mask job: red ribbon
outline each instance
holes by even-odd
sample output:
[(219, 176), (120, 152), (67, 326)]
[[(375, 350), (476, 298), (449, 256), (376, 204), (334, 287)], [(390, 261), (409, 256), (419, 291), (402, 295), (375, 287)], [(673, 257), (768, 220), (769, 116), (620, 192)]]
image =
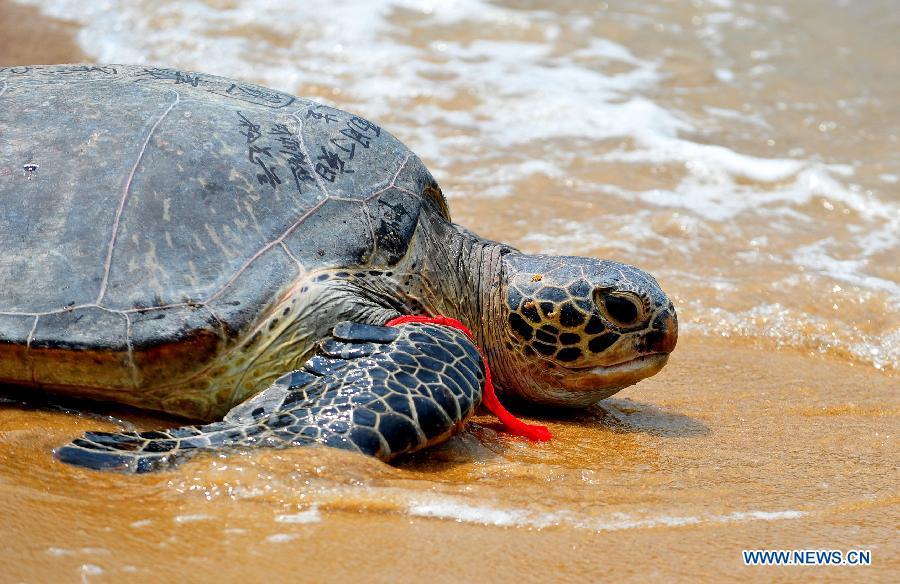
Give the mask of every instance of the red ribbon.
[[(476, 347), (485, 364), (485, 384), (482, 403), (502, 422), (508, 432), (535, 441), (546, 441), (551, 439), (551, 433), (545, 426), (528, 424), (517, 418), (502, 405), (496, 395), (488, 362), (480, 347)], [(434, 324), (451, 327), (461, 331), (474, 341), (474, 337), (470, 330), (459, 320), (443, 316), (429, 317), (408, 315), (394, 318), (388, 321), (384, 326), (395, 326), (408, 323), (421, 323)]]

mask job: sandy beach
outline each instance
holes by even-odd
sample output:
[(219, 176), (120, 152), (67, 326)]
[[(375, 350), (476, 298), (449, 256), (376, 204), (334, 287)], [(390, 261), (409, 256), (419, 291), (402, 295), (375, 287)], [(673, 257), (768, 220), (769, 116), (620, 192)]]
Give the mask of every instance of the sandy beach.
[[(670, 270), (670, 265), (727, 264), (714, 253), (688, 258), (672, 245), (643, 261), (675, 298), (686, 330), (663, 372), (582, 413), (524, 417), (547, 424), (556, 438), (539, 446), (504, 436), (493, 417), (481, 415), (449, 443), (392, 465), (322, 448), (200, 457), (174, 471), (141, 477), (96, 473), (59, 464), (50, 451), (86, 430), (113, 430), (132, 423), (139, 429), (167, 428), (178, 421), (129, 410), (27, 404), (17, 398), (0, 401), (0, 498), (6, 502), (0, 520), (0, 582), (133, 581), (320, 581), (327, 579), (538, 582), (543, 581), (895, 581), (900, 567), (897, 457), (900, 377), (891, 365), (877, 367), (852, 349), (813, 345), (817, 335), (845, 329), (843, 317), (862, 322), (860, 339), (881, 338), (899, 316), (882, 292), (862, 292), (845, 283), (841, 292), (810, 292), (796, 304), (828, 321), (789, 322), (782, 330), (808, 334), (795, 343), (787, 332), (767, 337), (743, 320), (724, 331), (712, 328), (727, 318), (698, 304), (722, 293), (707, 281), (689, 282)], [(445, 180), (455, 220), (491, 238), (509, 241), (526, 251), (556, 253), (567, 238), (531, 237), (534, 204), (557, 184), (549, 177), (522, 187), (516, 199), (466, 197), (480, 178)], [(37, 9), (0, 1), (0, 66), (90, 60), (75, 40), (80, 25), (43, 16)], [(810, 567), (745, 567), (741, 554), (742, 549), (871, 549), (872, 566)], [(677, 242), (722, 237), (723, 226), (690, 231), (691, 221), (668, 210), (642, 216)], [(734, 315), (764, 294), (758, 270), (736, 275)], [(548, 196), (562, 223), (599, 210), (586, 200)], [(615, 174), (617, 182), (670, 181), (670, 173), (661, 162), (657, 171)], [(613, 242), (608, 238), (576, 249), (577, 254), (629, 256)], [(580, 169), (579, 180), (600, 182), (610, 169)], [(879, 275), (893, 283), (897, 267), (882, 257)], [(432, 140), (453, 142), (460, 134), (438, 127)], [(825, 214), (819, 199), (798, 204), (803, 211)], [(777, 324), (773, 315), (753, 313), (761, 327)], [(858, 171), (875, 177), (893, 172), (886, 166)], [(463, 176), (475, 163), (469, 159), (452, 166)], [(723, 255), (740, 244), (720, 238)], [(604, 213), (629, 206), (614, 199)], [(466, 108), (466, 96), (456, 95), (453, 107)], [(847, 310), (831, 318), (831, 301)], [(310, 90), (335, 97), (326, 86)], [(392, 117), (404, 133), (402, 113)], [(851, 208), (849, 221), (863, 214)]]
[[(226, 566), (227, 580), (295, 577), (302, 581), (342, 578), (515, 581), (666, 580), (847, 581), (891, 581), (898, 568), (896, 465), (897, 379), (828, 359), (687, 336), (665, 372), (599, 407), (568, 419), (544, 419), (556, 436), (550, 444), (536, 447), (498, 435), (495, 422), (485, 415), (471, 425), (470, 434), (392, 467), (341, 452), (322, 449), (198, 459), (176, 472), (137, 477), (99, 474), (63, 466), (49, 457), (50, 450), (86, 429), (116, 429), (112, 424), (59, 412), (0, 408), (0, 460), (4, 469), (0, 491), (10, 504), (3, 515), (2, 550), (6, 581), (44, 581), (88, 575), (99, 580), (208, 579)], [(872, 567), (745, 567), (741, 549), (833, 549), (872, 549)], [(172, 422), (116, 412), (144, 429), (164, 427)], [(551, 516), (562, 505), (572, 516)]]
[(86, 61), (86, 57), (80, 50), (74, 39), (77, 28), (75, 24), (46, 17), (37, 8), (24, 6), (9, 2), (1, 2), (0, 7), (0, 66), (8, 66), (24, 64), (45, 64)]

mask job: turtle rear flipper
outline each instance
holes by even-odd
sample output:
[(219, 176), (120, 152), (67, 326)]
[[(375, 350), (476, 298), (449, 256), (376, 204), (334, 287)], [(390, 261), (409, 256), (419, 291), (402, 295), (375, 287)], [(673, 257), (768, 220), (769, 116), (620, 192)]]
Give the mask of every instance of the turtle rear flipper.
[(431, 324), (406, 324), (392, 328), (344, 322), (334, 327), (333, 336), (320, 342), (318, 352), (299, 370), (286, 374), (262, 392), (231, 410), (220, 423), (138, 433), (90, 432), (55, 451), (55, 456), (63, 462), (95, 469), (139, 473), (172, 467), (199, 451), (255, 447), (281, 447), (320, 444), (358, 452), (385, 460), (443, 441), (459, 430), (480, 402), (485, 378), (484, 365), (475, 345), (462, 331)]

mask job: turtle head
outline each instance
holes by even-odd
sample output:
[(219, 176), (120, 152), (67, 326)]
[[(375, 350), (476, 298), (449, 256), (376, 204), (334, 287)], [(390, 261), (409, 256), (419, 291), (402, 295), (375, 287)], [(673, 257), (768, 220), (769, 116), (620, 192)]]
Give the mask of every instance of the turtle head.
[(501, 306), (490, 346), (492, 365), (504, 390), (526, 400), (553, 405), (578, 407), (589, 405), (661, 370), (677, 341), (677, 319), (674, 306), (652, 276), (632, 266), (615, 262), (581, 257), (537, 256), (511, 253), (502, 257)]

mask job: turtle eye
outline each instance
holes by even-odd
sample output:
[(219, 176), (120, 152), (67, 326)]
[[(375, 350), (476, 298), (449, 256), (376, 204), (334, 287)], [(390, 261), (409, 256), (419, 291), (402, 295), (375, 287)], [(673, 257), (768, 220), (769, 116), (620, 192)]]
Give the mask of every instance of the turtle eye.
[(616, 323), (625, 326), (632, 326), (637, 322), (642, 312), (641, 306), (638, 299), (632, 298), (630, 294), (620, 292), (612, 293), (604, 291), (599, 291), (595, 293), (595, 299), (598, 305), (602, 307), (607, 316)]

